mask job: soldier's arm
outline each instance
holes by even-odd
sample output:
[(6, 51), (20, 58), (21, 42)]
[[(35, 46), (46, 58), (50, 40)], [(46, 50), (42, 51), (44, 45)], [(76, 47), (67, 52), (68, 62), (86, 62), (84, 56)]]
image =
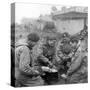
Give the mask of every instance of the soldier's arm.
[(68, 75), (73, 73), (74, 72), (80, 67), (82, 60), (82, 56), (80, 51), (78, 50), (76, 53), (74, 58), (73, 59), (75, 60), (73, 60), (71, 65), (67, 73)]
[(39, 57), (39, 59), (40, 59), (44, 62), (48, 62), (49, 61), (48, 58), (47, 58), (41, 54)]
[(64, 57), (64, 56), (61, 50), (59, 50), (56, 52), (56, 56), (58, 60), (59, 62), (60, 60), (60, 59)]
[(47, 58), (41, 54), (39, 57), (40, 60), (42, 60), (42, 62), (46, 63), (51, 65), (51, 63), (48, 58)]
[(20, 71), (28, 75), (37, 75), (39, 73), (33, 68), (35, 67), (30, 67), (30, 58), (29, 49), (28, 48), (24, 48), (23, 52), (21, 53), (20, 58), (19, 67)]

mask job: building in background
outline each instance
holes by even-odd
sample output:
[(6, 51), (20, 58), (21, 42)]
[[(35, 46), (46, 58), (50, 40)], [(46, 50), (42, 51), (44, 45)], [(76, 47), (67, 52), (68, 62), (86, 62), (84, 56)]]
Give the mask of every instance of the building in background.
[(63, 33), (64, 32), (68, 32), (68, 33), (73, 35), (73, 34), (77, 33), (81, 30), (83, 29), (84, 25), (88, 24), (87, 23), (88, 14), (87, 13), (87, 7), (83, 8), (82, 7), (78, 8), (74, 7), (67, 9), (64, 7), (63, 6), (61, 11), (57, 11), (52, 14), (52, 19), (54, 20), (56, 27), (57, 31)]

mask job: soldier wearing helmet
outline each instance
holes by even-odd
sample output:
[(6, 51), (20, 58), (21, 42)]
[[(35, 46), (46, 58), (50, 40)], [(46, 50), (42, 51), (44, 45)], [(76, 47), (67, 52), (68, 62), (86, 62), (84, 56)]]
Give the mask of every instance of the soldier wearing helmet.
[(33, 59), (33, 55), (32, 50), (33, 48), (39, 40), (39, 36), (35, 33), (32, 33), (27, 36), (27, 40), (24, 40), (24, 43), (22, 40), (20, 43), (20, 41), (16, 44), (15, 55), (15, 85), (16, 87), (27, 86), (34, 86), (43, 85), (44, 83), (41, 77), (40, 78), (40, 73), (37, 69), (37, 68), (34, 67), (34, 63), (35, 63)]
[(59, 40), (56, 50), (56, 61), (59, 73), (59, 77), (65, 78), (63, 77), (66, 75), (68, 68), (69, 70), (69, 65), (67, 64), (71, 63), (71, 57), (69, 55), (71, 52), (72, 48), (70, 42), (70, 35), (68, 33), (64, 33), (61, 38), (61, 40)]

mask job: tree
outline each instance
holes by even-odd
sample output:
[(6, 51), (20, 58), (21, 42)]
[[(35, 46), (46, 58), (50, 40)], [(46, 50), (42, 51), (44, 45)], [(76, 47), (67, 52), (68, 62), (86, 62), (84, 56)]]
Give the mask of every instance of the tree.
[(56, 6), (52, 6), (51, 8), (52, 12), (58, 11), (57, 10)]

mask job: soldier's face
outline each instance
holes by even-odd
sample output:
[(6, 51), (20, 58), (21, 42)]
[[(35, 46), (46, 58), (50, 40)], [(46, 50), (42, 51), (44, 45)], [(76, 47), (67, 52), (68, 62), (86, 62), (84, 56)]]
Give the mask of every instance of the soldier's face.
[(48, 43), (50, 46), (54, 46), (55, 44), (55, 40), (48, 40)]
[(75, 42), (73, 42), (72, 45), (74, 47), (78, 44)]
[(36, 44), (36, 42), (30, 41), (28, 41), (29, 46), (32, 47)]

